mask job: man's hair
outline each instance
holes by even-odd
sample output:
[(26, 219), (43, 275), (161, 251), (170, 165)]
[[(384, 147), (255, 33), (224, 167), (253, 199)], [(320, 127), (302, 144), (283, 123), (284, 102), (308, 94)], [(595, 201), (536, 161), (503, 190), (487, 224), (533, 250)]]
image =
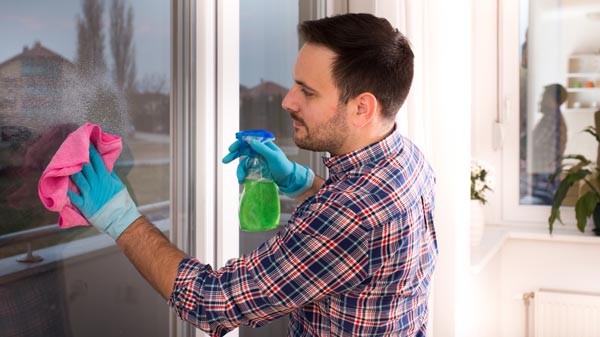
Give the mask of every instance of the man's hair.
[(311, 21), (305, 21), (298, 26), (299, 35), (305, 42), (323, 46), (333, 51), (336, 55), (332, 71), (334, 83), (340, 92), (340, 103), (347, 104), (349, 100), (365, 92), (370, 92), (376, 97), (381, 107), (381, 111), (384, 118), (393, 119), (407, 97), (413, 77), (413, 63), (414, 55), (410, 47), (409, 41), (385, 19), (368, 14), (344, 14)]
[(567, 97), (567, 90), (560, 84), (556, 83), (545, 86), (544, 89), (545, 89), (543, 95), (545, 96), (547, 95), (553, 98), (558, 105), (560, 105), (566, 101)]

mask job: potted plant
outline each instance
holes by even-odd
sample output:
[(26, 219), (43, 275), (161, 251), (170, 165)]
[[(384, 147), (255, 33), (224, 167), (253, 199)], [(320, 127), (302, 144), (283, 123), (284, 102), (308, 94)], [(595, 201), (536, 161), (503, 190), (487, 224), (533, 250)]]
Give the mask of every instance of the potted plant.
[(471, 160), (471, 200), (475, 201), (483, 205), (487, 202), (486, 195), (487, 191), (492, 191), (494, 183), (493, 171), (491, 167), (487, 164), (483, 162), (476, 160)]
[[(584, 232), (589, 218), (592, 218), (594, 226), (593, 232), (600, 236), (600, 169), (598, 165), (600, 157), (600, 149), (599, 147), (597, 160), (595, 163), (582, 155), (568, 155), (562, 158), (573, 160), (570, 164), (565, 164), (561, 165), (550, 179), (554, 179), (559, 175), (561, 178), (558, 187), (555, 192), (550, 215), (548, 219), (549, 231), (552, 234), (554, 222), (557, 220), (562, 223), (560, 215), (560, 207), (563, 203), (568, 193), (573, 187), (582, 186), (575, 204), (575, 213), (577, 221), (577, 227), (579, 231)], [(600, 111), (595, 112), (595, 121), (596, 127), (590, 126), (584, 130), (595, 138), (600, 145), (600, 138), (597, 131), (598, 126), (600, 123)]]
[(470, 208), (471, 216), (471, 246), (478, 246), (483, 235), (484, 227), (483, 205), (487, 202), (486, 194), (488, 191), (492, 191), (494, 184), (493, 171), (490, 166), (480, 161), (472, 160), (471, 163), (471, 204)]

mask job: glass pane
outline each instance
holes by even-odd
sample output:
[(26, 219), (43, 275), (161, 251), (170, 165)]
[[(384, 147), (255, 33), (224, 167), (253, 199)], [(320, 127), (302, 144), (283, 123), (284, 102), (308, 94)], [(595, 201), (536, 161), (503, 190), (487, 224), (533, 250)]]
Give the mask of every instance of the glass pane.
[[(293, 82), (293, 69), (297, 52), (299, 48), (296, 28), (299, 22), (299, 4), (292, 2), (283, 2), (274, 0), (240, 1), (240, 130), (251, 129), (265, 129), (271, 131), (276, 137), (275, 143), (286, 153), (291, 160), (299, 162), (306, 161), (306, 152), (297, 148), (294, 143), (293, 136), (292, 122), (289, 114), (281, 106), (282, 101)], [(291, 213), (295, 206), (295, 202), (280, 194), (282, 213)]]
[[(600, 4), (594, 0), (563, 1), (521, 0), (520, 41), (521, 46), (520, 67), (520, 203), (531, 205), (551, 205), (558, 185), (559, 177), (552, 179), (552, 175), (560, 165), (570, 163), (562, 157), (572, 154), (580, 154), (595, 162), (599, 144), (592, 135), (581, 131), (594, 124), (594, 115), (600, 108), (600, 26)], [(572, 205), (586, 188), (576, 185), (569, 193), (565, 205)]]
[[(170, 89), (170, 2), (163, 0), (132, 1), (128, 0), (87, 0), (21, 1), (13, 0), (0, 3), (0, 148), (0, 306), (0, 335), (5, 336), (168, 336), (169, 311), (164, 301), (143, 279), (120, 252), (112, 239), (90, 227), (80, 227), (64, 230), (57, 227), (57, 213), (47, 211), (40, 202), (37, 192), (37, 184), (42, 172), (68, 134), (87, 121), (98, 124), (107, 132), (122, 136), (123, 150), (115, 168), (142, 212), (165, 232), (169, 232), (169, 192), (170, 140), (169, 129)], [(29, 246), (32, 250), (27, 263), (21, 261)]]
[[(297, 25), (301, 21), (313, 18), (317, 1), (252, 0), (240, 2), (240, 130), (265, 129), (275, 134), (275, 142), (286, 154), (290, 160), (309, 165), (312, 153), (300, 149), (294, 144), (292, 123), (289, 113), (281, 107), (282, 100), (293, 83), (293, 69), (299, 47), (297, 32)], [(288, 319), (284, 317), (262, 328), (254, 329), (244, 327), (240, 328), (240, 336), (286, 336)], [(274, 231), (256, 233), (240, 232), (240, 253), (247, 254), (278, 231)], [(296, 205), (296, 201), (280, 193), (281, 207), (281, 225), (285, 224)]]

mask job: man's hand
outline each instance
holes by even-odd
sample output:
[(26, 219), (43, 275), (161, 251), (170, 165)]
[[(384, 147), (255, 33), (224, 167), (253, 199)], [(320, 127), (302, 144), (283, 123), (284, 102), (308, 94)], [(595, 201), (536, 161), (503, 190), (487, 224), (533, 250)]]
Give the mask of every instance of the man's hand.
[[(299, 196), (312, 187), (315, 176), (313, 171), (307, 167), (290, 161), (279, 147), (270, 141), (263, 143), (256, 140), (250, 140), (248, 143), (253, 150), (264, 158), (273, 179), (283, 193), (293, 197)], [(229, 147), (230, 153), (223, 158), (223, 163), (228, 163), (239, 157), (248, 155), (247, 151), (243, 150), (240, 151), (242, 141), (238, 140)], [(237, 169), (237, 176), (239, 184), (243, 183), (246, 176), (245, 165), (249, 157), (245, 157), (240, 162)]]
[(90, 144), (90, 164), (84, 164), (81, 171), (72, 175), (71, 179), (79, 190), (80, 195), (70, 190), (66, 191), (72, 204), (79, 209), (82, 214), (88, 221), (102, 232), (107, 233), (116, 240), (140, 215), (125, 186), (119, 178), (114, 172), (109, 173), (100, 155), (93, 145)]

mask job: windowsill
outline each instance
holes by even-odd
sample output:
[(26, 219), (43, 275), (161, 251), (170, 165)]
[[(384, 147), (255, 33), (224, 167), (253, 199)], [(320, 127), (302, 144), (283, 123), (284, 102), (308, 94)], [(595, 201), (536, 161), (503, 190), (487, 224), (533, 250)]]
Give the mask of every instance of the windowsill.
[[(53, 268), (56, 263), (72, 262), (94, 257), (110, 249), (117, 250), (115, 242), (112, 238), (105, 234), (101, 234), (45, 248), (34, 250), (32, 254), (44, 257), (42, 261), (33, 263), (26, 263), (18, 262), (17, 259), (23, 255), (8, 257), (0, 260), (0, 280), (6, 282), (10, 280), (17, 279), (46, 270)], [(170, 225), (168, 218), (163, 220), (156, 220), (152, 223), (163, 232), (168, 232)]]
[(78, 258), (94, 256), (94, 253), (99, 253), (111, 248), (115, 249), (115, 242), (107, 235), (100, 234), (91, 237), (75, 240), (45, 248), (34, 250), (32, 254), (43, 257), (42, 261), (31, 263), (18, 262), (17, 259), (25, 255), (24, 253), (18, 256), (8, 257), (0, 260), (0, 279), (4, 282), (10, 280), (23, 278), (42, 271), (52, 269), (55, 264), (62, 261), (73, 261)]
[(555, 228), (553, 234), (549, 234), (547, 227), (539, 228), (518, 228), (505, 226), (491, 225), (486, 225), (483, 236), (479, 245), (471, 248), (471, 271), (477, 275), (501, 249), (507, 240), (511, 239), (516, 240), (542, 241), (556, 243), (571, 243), (600, 245), (600, 236), (596, 236), (592, 233), (588, 232), (584, 233), (569, 229)]

